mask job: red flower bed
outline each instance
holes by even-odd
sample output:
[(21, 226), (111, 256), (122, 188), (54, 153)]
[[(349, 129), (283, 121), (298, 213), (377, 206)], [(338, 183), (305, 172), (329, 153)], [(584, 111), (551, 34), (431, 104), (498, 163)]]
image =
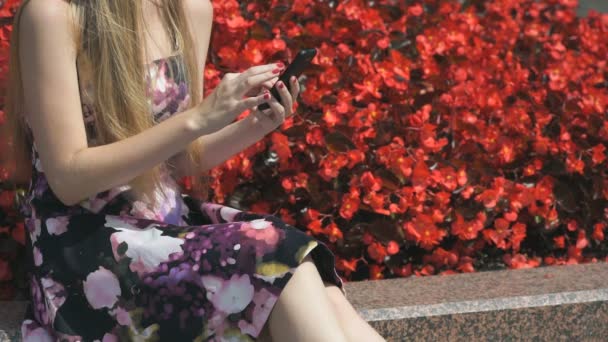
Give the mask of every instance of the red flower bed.
[[(336, 251), (338, 267), (347, 280), (370, 279), (572, 263), (607, 261), (608, 191), (607, 151), (608, 131), (608, 16), (593, 12), (586, 18), (576, 18), (577, 0), (478, 0), (374, 1), (246, 1), (214, 1), (215, 22), (205, 81), (207, 95), (218, 83), (224, 74), (275, 61), (289, 62), (300, 48), (317, 47), (319, 53), (301, 81), (303, 88), (296, 117), (287, 121), (283, 128), (212, 171), (212, 200), (240, 208), (275, 214), (324, 241)], [(2, 28), (0, 66), (5, 72), (7, 26)], [(12, 224), (1, 237), (16, 231)]]

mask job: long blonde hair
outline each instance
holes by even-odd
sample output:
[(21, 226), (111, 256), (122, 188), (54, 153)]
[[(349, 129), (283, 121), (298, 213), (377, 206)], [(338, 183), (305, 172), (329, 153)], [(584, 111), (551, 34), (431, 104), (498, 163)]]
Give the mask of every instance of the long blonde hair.
[[(142, 0), (70, 0), (75, 16), (75, 35), (79, 58), (84, 58), (92, 68), (92, 84), (94, 91), (95, 126), (99, 143), (106, 144), (121, 140), (146, 130), (154, 125), (146, 94), (143, 29)], [(9, 65), (9, 80), (5, 105), (7, 120), (3, 127), (13, 136), (9, 157), (16, 163), (14, 182), (15, 186), (26, 185), (31, 177), (31, 150), (32, 138), (23, 115), (23, 86), (20, 73), (19, 48), (19, 29), (20, 15), (29, 0), (24, 0), (15, 17), (12, 35)], [(193, 43), (193, 38), (188, 26), (181, 0), (160, 0), (163, 25), (170, 40), (175, 45), (173, 49), (182, 54), (190, 93), (190, 107), (200, 103), (201, 76)], [(129, 183), (134, 193), (145, 194), (154, 201), (153, 191), (160, 188), (162, 168), (170, 165), (163, 163), (137, 177)], [(205, 177), (193, 177), (192, 182), (192, 197), (203, 198), (207, 197), (207, 182)], [(200, 165), (201, 148), (196, 141), (187, 146), (186, 153), (192, 165)]]

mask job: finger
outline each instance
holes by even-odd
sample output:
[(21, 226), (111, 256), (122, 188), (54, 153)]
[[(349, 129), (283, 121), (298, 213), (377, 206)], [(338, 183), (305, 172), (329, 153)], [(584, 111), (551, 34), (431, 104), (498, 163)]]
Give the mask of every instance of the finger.
[(274, 77), (274, 78), (270, 80), (263, 83), (262, 87), (269, 90), (270, 89), (274, 86), (279, 79), (278, 77)]
[(285, 109), (282, 104), (273, 97), (271, 97), (271, 98), (268, 102), (269, 105), (272, 110), (272, 115), (270, 116), (274, 123), (277, 125), (281, 124), (285, 119)]
[[(275, 69), (268, 71), (264, 73), (255, 75), (237, 80), (237, 88), (242, 94), (249, 92), (253, 88), (262, 87), (266, 84), (270, 83), (274, 79), (278, 79), (278, 75), (279, 75), (282, 69), (276, 68)], [(271, 86), (268, 88), (272, 88), (272, 84)]]
[(292, 116), (297, 110), (297, 104), (298, 97), (300, 93), (300, 85), (298, 80), (297, 77), (293, 76), (291, 78), (291, 85), (290, 89), (291, 89), (292, 98), (293, 102), (296, 107), (293, 111)]
[(291, 82), (291, 86), (290, 86), (292, 97), (295, 103), (297, 100), (301, 90), (299, 82), (297, 78), (298, 77), (292, 76), (290, 82)]
[(264, 92), (265, 88), (261, 87), (256, 87), (251, 89), (243, 96), (248, 97), (255, 96), (259, 95)]
[(276, 69), (282, 70), (285, 68), (284, 64), (279, 62), (280, 63), (275, 63), (263, 65), (255, 66), (251, 67), (240, 74), (239, 77), (242, 77), (243, 80), (251, 77), (256, 75), (265, 74), (272, 71)]
[(240, 107), (240, 111), (243, 111), (260, 105), (264, 103), (267, 103), (272, 97), (270, 93), (268, 91), (257, 96), (245, 98), (239, 103)]
[(293, 100), (291, 95), (286, 85), (281, 81), (278, 81), (276, 87), (281, 97), (281, 103), (282, 103), (284, 108), (285, 108), (286, 113), (285, 113), (287, 117), (291, 116), (293, 111)]

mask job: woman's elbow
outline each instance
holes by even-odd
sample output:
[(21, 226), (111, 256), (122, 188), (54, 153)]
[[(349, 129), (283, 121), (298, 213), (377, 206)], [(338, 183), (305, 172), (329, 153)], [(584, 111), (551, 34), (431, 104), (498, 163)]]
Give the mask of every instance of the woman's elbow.
[(47, 182), (50, 189), (57, 199), (67, 206), (71, 206), (75, 205), (79, 203), (84, 199), (82, 195), (78, 193), (78, 187), (74, 185), (72, 177), (65, 173), (61, 176), (49, 176), (47, 173)]

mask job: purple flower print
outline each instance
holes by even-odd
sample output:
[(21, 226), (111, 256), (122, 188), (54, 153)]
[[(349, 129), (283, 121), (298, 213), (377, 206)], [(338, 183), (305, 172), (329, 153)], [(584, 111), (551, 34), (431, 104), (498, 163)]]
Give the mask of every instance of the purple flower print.
[(40, 283), (36, 280), (33, 276), (30, 281), (30, 290), (32, 301), (32, 305), (34, 317), (38, 323), (45, 325), (49, 323), (49, 317), (46, 310), (45, 301), (43, 298), (43, 294), (40, 288)]
[(52, 278), (45, 277), (41, 279), (46, 301), (47, 310), (49, 318), (49, 322), (52, 323), (54, 322), (56, 313), (59, 308), (63, 305), (66, 299), (66, 294), (64, 286), (59, 283), (55, 282)]
[(33, 249), (33, 253), (34, 263), (37, 267), (38, 266), (42, 265), (43, 259), (43, 257), (38, 247), (34, 246)]

